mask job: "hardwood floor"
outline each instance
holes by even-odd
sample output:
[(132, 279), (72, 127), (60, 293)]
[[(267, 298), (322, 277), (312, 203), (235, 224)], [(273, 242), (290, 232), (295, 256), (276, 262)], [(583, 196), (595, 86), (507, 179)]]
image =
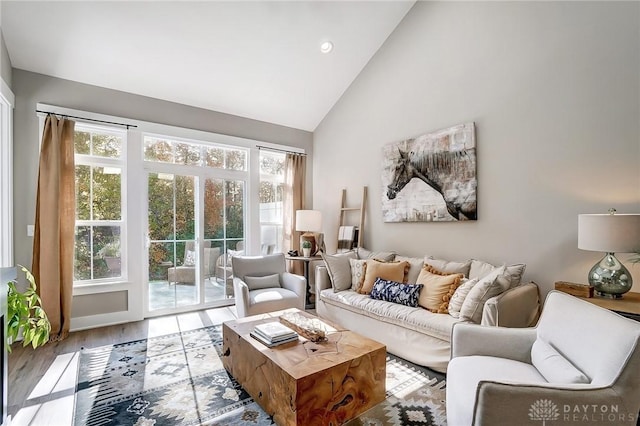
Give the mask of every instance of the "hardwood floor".
[(69, 337), (61, 342), (50, 343), (36, 350), (15, 344), (9, 358), (8, 411), (12, 425), (55, 426), (71, 425), (73, 421), (74, 403), (74, 394), (79, 352), (83, 348), (89, 348), (141, 339), (214, 325), (236, 318), (235, 307), (226, 307), (148, 319), (141, 321), (70, 333)]

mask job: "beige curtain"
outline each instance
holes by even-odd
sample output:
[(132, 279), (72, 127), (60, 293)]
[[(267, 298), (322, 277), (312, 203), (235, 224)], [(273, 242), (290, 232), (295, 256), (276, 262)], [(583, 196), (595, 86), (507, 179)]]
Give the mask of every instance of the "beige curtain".
[(42, 301), (42, 305), (51, 323), (51, 341), (64, 339), (69, 332), (73, 283), (73, 272), (75, 209), (74, 131), (75, 122), (48, 115), (45, 122), (40, 154), (32, 269)]
[[(299, 154), (291, 153), (287, 153), (285, 160), (285, 183), (284, 206), (284, 252), (291, 250), (297, 250), (300, 254), (299, 237), (299, 233), (295, 231), (295, 214), (297, 210), (304, 209), (305, 201), (306, 156)], [(290, 272), (303, 275), (303, 262), (295, 261), (290, 264)]]

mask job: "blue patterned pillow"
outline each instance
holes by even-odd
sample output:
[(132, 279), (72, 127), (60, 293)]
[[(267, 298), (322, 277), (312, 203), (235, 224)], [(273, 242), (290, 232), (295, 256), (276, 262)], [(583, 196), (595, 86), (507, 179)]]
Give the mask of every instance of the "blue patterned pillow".
[(417, 307), (420, 292), (423, 287), (423, 284), (405, 284), (379, 278), (377, 278), (370, 294), (370, 298), (401, 304), (412, 307)]

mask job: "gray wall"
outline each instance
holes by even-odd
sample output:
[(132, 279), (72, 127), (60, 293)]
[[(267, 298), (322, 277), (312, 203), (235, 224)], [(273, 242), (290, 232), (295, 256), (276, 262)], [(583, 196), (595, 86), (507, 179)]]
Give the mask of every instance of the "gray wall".
[[(223, 134), (303, 148), (311, 153), (313, 135), (309, 132), (155, 99), (84, 84), (20, 70), (13, 69), (13, 91), (16, 97), (14, 116), (14, 218), (15, 262), (19, 264), (30, 265), (33, 239), (26, 235), (27, 225), (33, 224), (35, 216), (35, 195), (38, 170), (39, 147), (38, 120), (35, 110), (38, 102), (69, 108)], [(87, 310), (83, 305), (94, 306), (115, 303), (112, 310), (105, 308), (100, 313), (123, 310), (127, 308), (121, 296), (108, 293), (74, 298), (74, 315), (86, 314)], [(312, 155), (308, 155), (309, 176), (312, 175)]]
[[(328, 248), (334, 248), (341, 188), (347, 188), (350, 204), (357, 204), (364, 184), (370, 189), (364, 245), (373, 249), (390, 249), (408, 255), (429, 255), (450, 259), (476, 258), (500, 264), (522, 262), (528, 264), (526, 278), (538, 282), (545, 293), (559, 280), (585, 282), (588, 270), (603, 255), (577, 250), (577, 214), (605, 212), (613, 206), (620, 212), (640, 212), (640, 3), (573, 2), (418, 2), (314, 132), (314, 208), (324, 211)], [(476, 123), (478, 162), (478, 221), (462, 223), (383, 223), (380, 204), (383, 195), (381, 179), (382, 145), (471, 120)], [(633, 291), (640, 291), (640, 267), (630, 267), (636, 281)]]
[(12, 67), (9, 55), (1, 29), (0, 30), (0, 76), (11, 89), (12, 85)]

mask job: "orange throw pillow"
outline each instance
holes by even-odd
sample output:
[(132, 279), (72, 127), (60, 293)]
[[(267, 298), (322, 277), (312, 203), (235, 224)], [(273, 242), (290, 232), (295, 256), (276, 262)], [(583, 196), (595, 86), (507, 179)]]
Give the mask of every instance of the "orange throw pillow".
[(406, 283), (408, 272), (410, 267), (410, 263), (406, 261), (398, 262), (383, 262), (373, 259), (367, 259), (366, 266), (365, 277), (362, 285), (358, 291), (361, 294), (368, 294), (370, 293), (377, 278), (379, 277), (383, 279), (397, 282)]
[(416, 284), (423, 284), (424, 286), (420, 293), (418, 304), (429, 311), (436, 313), (448, 313), (448, 307), (449, 301), (457, 288), (460, 285), (463, 274), (450, 274), (439, 271), (429, 265), (425, 265), (421, 271), (418, 277)]

